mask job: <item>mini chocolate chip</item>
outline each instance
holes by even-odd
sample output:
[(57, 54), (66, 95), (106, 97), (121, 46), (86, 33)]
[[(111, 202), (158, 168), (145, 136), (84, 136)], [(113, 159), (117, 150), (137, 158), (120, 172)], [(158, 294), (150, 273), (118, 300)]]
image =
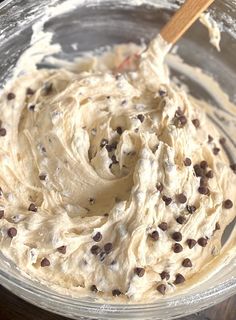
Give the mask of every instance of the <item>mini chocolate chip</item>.
[(201, 186), (198, 188), (198, 192), (203, 195), (209, 195), (209, 189), (205, 186)]
[(177, 276), (176, 277), (174, 283), (175, 284), (180, 284), (186, 281), (185, 280), (185, 279), (183, 275), (179, 273), (175, 275)]
[(36, 92), (30, 88), (27, 88), (26, 90), (26, 94), (28, 95), (32, 95)]
[(208, 143), (211, 143), (214, 139), (211, 135), (208, 135)]
[(183, 260), (182, 265), (184, 267), (192, 267), (192, 263), (190, 259), (188, 258), (187, 258)]
[(204, 160), (200, 162), (200, 167), (205, 170), (208, 166), (208, 165), (207, 161)]
[(95, 202), (95, 199), (93, 198), (89, 198), (89, 202), (92, 206)]
[(163, 97), (167, 95), (167, 91), (163, 90), (164, 89), (159, 89), (159, 94), (162, 98)]
[(207, 186), (208, 184), (208, 179), (205, 177), (201, 177), (200, 182), (200, 186)]
[(200, 246), (202, 247), (206, 247), (207, 243), (207, 239), (202, 237), (203, 238), (198, 239), (198, 241), (197, 241)]
[(180, 216), (178, 217), (177, 217), (176, 221), (180, 224), (182, 225), (183, 224), (186, 222), (186, 218), (184, 216)]
[(198, 128), (200, 127), (200, 123), (199, 119), (193, 119), (192, 122), (195, 127)]
[(183, 241), (182, 240), (182, 234), (179, 232), (174, 232), (172, 235), (172, 239), (176, 241), (177, 242)]
[(214, 176), (213, 172), (214, 171), (210, 170), (206, 173), (206, 177), (209, 179), (213, 178)]
[(106, 148), (108, 152), (110, 152), (114, 150), (114, 148), (115, 150), (117, 146), (117, 142), (113, 142), (113, 143), (109, 145), (108, 143), (106, 146)]
[(45, 181), (47, 176), (46, 174), (41, 174), (40, 173), (39, 178), (41, 181)]
[(165, 222), (163, 222), (158, 225), (158, 226), (162, 231), (166, 231), (168, 228), (168, 224)]
[(104, 216), (107, 217), (110, 215), (107, 213), (105, 213)]
[(223, 145), (226, 143), (226, 139), (227, 138), (223, 137), (219, 139), (220, 144)]
[(167, 271), (163, 271), (160, 275), (160, 276), (162, 280), (166, 279), (168, 281), (170, 279), (170, 275)]
[(159, 235), (158, 231), (154, 230), (156, 231), (153, 231), (150, 235), (151, 239), (155, 241), (159, 240)]
[(166, 286), (163, 284), (161, 284), (157, 286), (157, 291), (158, 291), (163, 295), (164, 295), (166, 290)]
[(191, 166), (192, 162), (190, 158), (185, 158), (184, 163), (185, 166)]
[(140, 114), (137, 116), (137, 117), (141, 123), (143, 122), (145, 118), (144, 115)]
[(220, 230), (221, 228), (219, 223), (217, 222), (215, 226), (215, 230)]
[(123, 100), (122, 102), (121, 100), (121, 105), (123, 105), (127, 104), (127, 100)]
[(230, 167), (236, 174), (236, 162), (235, 164), (231, 164)]
[(192, 214), (196, 211), (196, 207), (192, 205), (187, 205), (186, 208), (189, 213)]
[(102, 148), (108, 144), (108, 140), (106, 139), (102, 139), (100, 143), (100, 147)]
[(37, 206), (33, 203), (31, 203), (28, 208), (28, 211), (37, 212)]
[(43, 258), (41, 262), (41, 267), (46, 267), (50, 266), (50, 262), (47, 258)]
[(10, 238), (12, 238), (16, 236), (17, 234), (17, 229), (13, 227), (12, 227), (8, 229), (7, 233)]
[(93, 236), (93, 240), (96, 242), (98, 242), (102, 240), (102, 234), (99, 232), (98, 232)]
[(0, 210), (0, 219), (2, 219), (4, 215), (4, 210)]
[(225, 209), (231, 209), (233, 207), (233, 203), (230, 199), (226, 199), (228, 200), (225, 200), (223, 204)]
[(97, 255), (101, 252), (101, 248), (99, 246), (95, 245), (93, 245), (90, 250), (90, 251), (93, 255)]
[(90, 288), (91, 291), (95, 293), (99, 292), (98, 291), (98, 290), (96, 286), (97, 285), (92, 285)]
[(187, 118), (183, 115), (177, 118), (177, 125), (180, 129), (181, 128), (185, 126), (187, 122)]
[(164, 188), (163, 184), (161, 183), (157, 183), (156, 188), (158, 191), (162, 192)]
[(109, 100), (111, 97), (112, 96), (109, 96), (105, 97)]
[(172, 199), (164, 195), (162, 198), (162, 199), (165, 203), (166, 207), (167, 206), (172, 202)]
[(109, 254), (112, 250), (113, 248), (112, 243), (106, 243), (104, 246), (104, 250), (106, 254)]
[(179, 253), (183, 251), (183, 248), (181, 244), (177, 243), (176, 242), (173, 246), (173, 250), (175, 253)]
[(175, 113), (175, 117), (178, 117), (183, 116), (184, 113), (183, 112), (179, 107)]
[(1, 137), (6, 136), (6, 132), (7, 133), (5, 128), (0, 128), (0, 136), (3, 136)]
[(214, 147), (213, 149), (213, 153), (214, 155), (218, 155), (220, 151), (220, 148)]
[(120, 296), (122, 294), (120, 290), (119, 289), (116, 289), (112, 290), (112, 295), (115, 296)]
[(138, 267), (134, 269), (134, 273), (139, 277), (143, 277), (145, 273), (145, 269), (143, 268)]
[(28, 109), (33, 112), (35, 109), (35, 105), (30, 105)]
[(58, 246), (57, 251), (62, 254), (66, 254), (66, 249), (68, 248), (64, 245), (63, 245), (59, 247)]
[(203, 170), (200, 166), (201, 165), (196, 164), (195, 166), (194, 164), (194, 170), (197, 177), (200, 177), (204, 175), (204, 171)]
[(118, 164), (119, 162), (117, 160), (115, 155), (112, 155), (111, 160), (112, 160), (112, 164)]
[(7, 94), (7, 98), (8, 100), (12, 100), (16, 98), (14, 97), (16, 97), (14, 93), (11, 92)]
[(176, 194), (176, 198), (179, 203), (183, 204), (187, 202), (187, 197), (182, 193), (177, 195)]
[(122, 135), (123, 131), (121, 127), (117, 127), (117, 129), (116, 130), (119, 135)]
[(187, 242), (188, 245), (191, 250), (195, 245), (196, 245), (197, 241), (193, 239), (188, 239)]

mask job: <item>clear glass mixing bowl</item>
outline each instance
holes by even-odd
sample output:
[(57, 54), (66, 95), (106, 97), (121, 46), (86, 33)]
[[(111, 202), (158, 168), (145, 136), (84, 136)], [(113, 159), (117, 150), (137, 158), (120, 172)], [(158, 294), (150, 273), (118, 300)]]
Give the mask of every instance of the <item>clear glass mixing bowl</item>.
[[(236, 293), (236, 260), (229, 260), (227, 265), (208, 280), (199, 286), (195, 287), (186, 294), (181, 293), (173, 297), (167, 297), (154, 304), (118, 305), (107, 303), (100, 303), (88, 298), (78, 299), (56, 293), (48, 288), (23, 276), (12, 263), (1, 256), (0, 261), (0, 280), (2, 285), (20, 297), (44, 309), (75, 319), (171, 319), (187, 315), (218, 303)], [(78, 0), (78, 6), (74, 6), (75, 0), (68, 0), (68, 6), (72, 6), (73, 10), (50, 19), (44, 25), (45, 30), (54, 32), (53, 42), (60, 43), (63, 49), (57, 56), (70, 60), (84, 52), (108, 45), (130, 42), (140, 43), (140, 39), (147, 41), (155, 35), (160, 28), (170, 17), (171, 13), (184, 1), (166, 0), (102, 0)], [(219, 54), (209, 43), (209, 39), (205, 28), (197, 22), (179, 44), (179, 55), (189, 64), (200, 67), (215, 78), (232, 100), (236, 100), (235, 90), (236, 76), (235, 54), (236, 50), (236, 27), (235, 23), (236, 13), (236, 0), (219, 0), (211, 7), (212, 14), (220, 24), (223, 31), (221, 45), (223, 49)], [(39, 1), (25, 0), (8, 0), (0, 4), (0, 86), (4, 85), (18, 59), (24, 50), (29, 47), (32, 33), (32, 24), (44, 16), (45, 11), (49, 5), (66, 2), (62, 0), (43, 0)], [(214, 102), (214, 93), (207, 92), (192, 80), (186, 78), (182, 79), (187, 82), (193, 94), (197, 97), (201, 97)], [(230, 156), (236, 155), (235, 137), (230, 136), (232, 142)], [(227, 136), (227, 126), (222, 118), (220, 130)], [(181, 72), (173, 70), (173, 74), (179, 78)], [(215, 106), (217, 112), (217, 102)], [(79, 45), (71, 45), (75, 43)]]

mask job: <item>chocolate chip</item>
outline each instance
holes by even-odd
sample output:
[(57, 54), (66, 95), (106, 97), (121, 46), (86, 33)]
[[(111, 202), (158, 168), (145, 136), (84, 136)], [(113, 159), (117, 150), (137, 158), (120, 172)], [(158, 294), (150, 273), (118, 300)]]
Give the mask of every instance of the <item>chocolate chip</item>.
[(4, 215), (4, 210), (0, 210), (0, 219), (2, 219)]
[(163, 222), (158, 225), (158, 226), (162, 231), (166, 231), (168, 228), (168, 226), (166, 222)]
[(214, 149), (213, 147), (213, 153), (214, 155), (218, 155), (220, 151), (220, 148), (215, 147)]
[(43, 258), (41, 262), (41, 267), (46, 267), (50, 266), (50, 262), (47, 258)]
[(96, 286), (97, 285), (92, 285), (90, 288), (91, 291), (95, 293), (99, 292), (98, 291), (98, 290)]
[(191, 166), (192, 162), (190, 158), (185, 158), (184, 163), (185, 166)]
[(106, 243), (104, 246), (104, 250), (106, 254), (108, 254), (112, 251), (113, 247), (112, 243)]
[(181, 128), (185, 126), (187, 122), (187, 118), (183, 115), (177, 118), (177, 127)]
[(143, 268), (138, 267), (134, 269), (134, 273), (139, 277), (143, 277), (145, 273), (145, 269)]
[(198, 239), (198, 241), (197, 241), (200, 246), (202, 247), (206, 247), (207, 243), (207, 239), (202, 237), (203, 238)]
[(30, 105), (28, 109), (33, 112), (35, 109), (35, 105)]
[(221, 228), (219, 223), (217, 222), (215, 226), (215, 230), (220, 230)]
[(99, 232), (98, 232), (93, 236), (93, 240), (96, 242), (98, 242), (102, 240), (102, 234)]
[(192, 267), (192, 263), (190, 259), (188, 258), (187, 258), (183, 260), (182, 265), (184, 267)]
[(116, 130), (119, 135), (122, 135), (123, 131), (121, 127), (117, 127), (117, 129)]
[(101, 248), (99, 246), (95, 245), (93, 245), (90, 250), (90, 251), (93, 255), (97, 255), (101, 252)]
[(177, 117), (177, 118), (181, 116), (183, 116), (184, 113), (183, 112), (179, 107), (175, 113), (175, 117)]
[(163, 97), (167, 95), (167, 91), (163, 90), (164, 89), (159, 89), (159, 96)]
[(45, 83), (43, 89), (43, 94), (46, 95), (50, 94), (52, 92), (53, 88), (53, 84), (51, 83)]
[(162, 198), (162, 199), (165, 203), (166, 207), (167, 206), (172, 202), (172, 199), (164, 195)]
[(6, 132), (7, 133), (5, 128), (0, 128), (0, 136), (3, 136), (1, 137), (6, 136)]
[(16, 98), (14, 97), (16, 97), (14, 93), (11, 92), (7, 94), (7, 98), (8, 100), (12, 100)]
[(153, 239), (151, 240), (157, 241), (159, 239), (159, 235), (158, 231), (153, 231), (150, 235), (150, 237)]
[(200, 186), (207, 186), (208, 184), (208, 179), (205, 177), (201, 177), (200, 182)]
[(112, 155), (111, 160), (112, 160), (112, 164), (118, 164), (119, 162), (117, 160), (115, 155)]
[(183, 275), (179, 273), (175, 275), (177, 276), (176, 277), (174, 283), (175, 284), (180, 284), (186, 281), (185, 280), (185, 279)]
[(207, 161), (204, 160), (200, 162), (200, 167), (205, 170), (208, 166), (208, 165)]
[(89, 202), (92, 206), (95, 202), (95, 199), (93, 198), (89, 198)]
[(180, 224), (182, 225), (183, 224), (186, 222), (186, 218), (184, 216), (180, 216), (178, 217), (177, 217), (176, 221)]
[(176, 242), (180, 242), (182, 239), (182, 234), (179, 232), (174, 232), (172, 235), (172, 239), (176, 241)]
[(233, 203), (230, 199), (226, 199), (228, 200), (225, 200), (223, 204), (225, 209), (231, 209), (233, 207)]
[(41, 174), (40, 173), (39, 178), (41, 181), (45, 181), (47, 176), (45, 175), (47, 174)]
[(116, 289), (112, 290), (112, 295), (115, 296), (120, 296), (122, 294), (120, 290), (119, 289)]
[(214, 139), (211, 135), (208, 135), (208, 143), (211, 143)]
[(193, 239), (188, 239), (187, 242), (188, 245), (191, 250), (195, 245), (196, 245), (197, 241)]
[(192, 214), (196, 211), (196, 207), (192, 205), (187, 205), (186, 208), (189, 213)]
[(32, 95), (36, 92), (31, 89), (31, 88), (27, 88), (26, 90), (26, 94), (28, 95)]
[(17, 234), (17, 229), (13, 227), (12, 227), (8, 229), (7, 233), (10, 238), (12, 238), (16, 236)]
[(63, 245), (59, 247), (58, 246), (57, 251), (62, 254), (66, 254), (66, 249), (68, 248), (64, 245)]
[(209, 195), (210, 191), (209, 190), (206, 186), (201, 186), (198, 188), (198, 192), (203, 195)]
[(137, 117), (141, 123), (143, 122), (145, 118), (144, 115), (140, 114), (137, 116)]
[(199, 119), (193, 119), (192, 122), (195, 127), (198, 128), (200, 127), (200, 123)]
[(164, 188), (162, 183), (158, 183), (156, 186), (157, 190), (161, 192), (162, 192)]
[(182, 193), (177, 195), (176, 194), (176, 198), (179, 203), (183, 204), (187, 202), (187, 197)]
[(121, 105), (123, 105), (127, 104), (127, 100), (123, 100), (121, 103)]
[(183, 251), (183, 249), (182, 245), (178, 244), (180, 243), (175, 243), (173, 246), (173, 250), (175, 253), (179, 253)]
[(227, 138), (223, 137), (219, 139), (220, 144), (223, 145), (226, 143), (226, 139)]
[(201, 165), (196, 164), (195, 166), (194, 164), (194, 168), (193, 166), (196, 176), (199, 177), (200, 177), (204, 175), (204, 171), (203, 170), (200, 166)]
[(106, 146), (106, 148), (108, 152), (112, 152), (115, 148), (116, 150), (117, 144), (117, 142), (113, 142), (113, 143), (109, 145), (108, 143)]
[(158, 291), (163, 295), (164, 295), (166, 290), (166, 286), (163, 284), (159, 284), (161, 285), (157, 286), (157, 291)]
[(108, 140), (106, 139), (102, 139), (100, 143), (100, 147), (102, 148), (108, 144)]
[(37, 206), (33, 203), (31, 203), (28, 208), (28, 211), (37, 212)]
[(236, 174), (236, 162), (235, 164), (231, 164), (230, 167)]
[(163, 271), (160, 275), (160, 276), (162, 280), (166, 279), (168, 281), (170, 279), (170, 275), (167, 271)]
[(214, 176), (213, 172), (214, 171), (210, 170), (206, 173), (206, 177), (209, 179), (213, 178)]

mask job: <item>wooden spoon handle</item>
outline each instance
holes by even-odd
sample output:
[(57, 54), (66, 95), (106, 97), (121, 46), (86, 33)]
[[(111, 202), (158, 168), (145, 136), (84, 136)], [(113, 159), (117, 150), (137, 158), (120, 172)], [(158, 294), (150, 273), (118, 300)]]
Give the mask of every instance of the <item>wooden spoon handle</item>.
[(174, 44), (187, 30), (200, 16), (202, 12), (208, 8), (214, 1), (215, 0), (186, 0), (186, 1), (182, 7), (178, 10), (170, 20), (163, 28), (160, 33), (162, 37), (166, 42), (170, 44)]

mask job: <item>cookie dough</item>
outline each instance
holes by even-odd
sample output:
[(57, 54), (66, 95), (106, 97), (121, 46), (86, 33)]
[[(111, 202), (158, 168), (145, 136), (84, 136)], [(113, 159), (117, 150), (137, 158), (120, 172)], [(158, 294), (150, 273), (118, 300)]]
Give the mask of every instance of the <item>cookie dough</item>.
[(19, 269), (30, 277), (62, 292), (76, 296), (88, 296), (116, 301), (147, 302), (184, 290), (197, 283), (201, 273), (211, 269), (216, 257), (220, 254), (222, 232), (235, 216), (236, 165), (230, 164), (224, 152), (225, 139), (219, 133), (198, 102), (171, 81), (164, 59), (167, 48), (161, 39), (154, 39), (146, 52), (134, 45), (115, 46), (111, 52), (85, 61), (83, 71), (75, 73), (64, 69), (48, 70), (42, 69), (19, 77), (7, 86), (0, 98), (1, 117), (0, 138), (1, 143), (0, 154), (0, 243), (2, 253), (16, 264)]

